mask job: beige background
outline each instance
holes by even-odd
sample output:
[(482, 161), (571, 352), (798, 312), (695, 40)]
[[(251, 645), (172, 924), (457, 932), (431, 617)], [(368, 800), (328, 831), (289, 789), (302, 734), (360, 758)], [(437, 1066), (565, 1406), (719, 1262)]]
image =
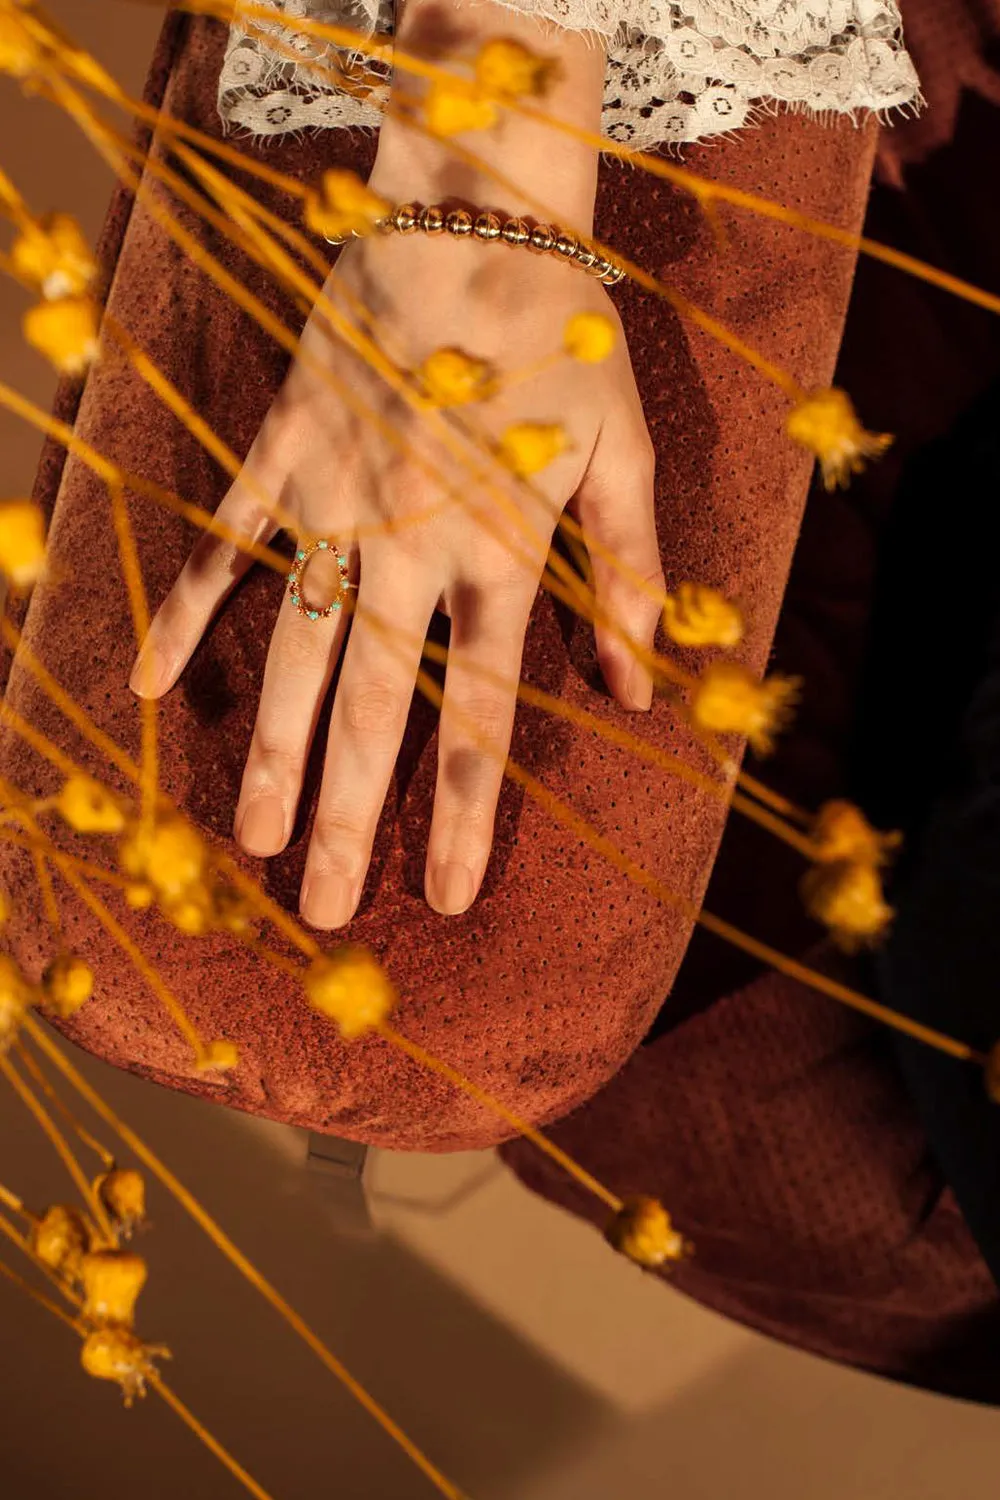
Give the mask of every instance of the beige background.
[[(614, 1256), (597, 1236), (524, 1192), (491, 1155), (438, 1158), (376, 1154), (367, 1181), (377, 1231), (367, 1234), (352, 1190), (307, 1164), (303, 1135), (155, 1089), (88, 1060), (86, 1070), (437, 1461), (478, 1500), (630, 1500), (634, 1496), (710, 1500), (977, 1500), (996, 1488), (1000, 1414), (923, 1396), (784, 1349), (708, 1314)], [(177, 1389), (278, 1500), (419, 1500), (433, 1491), (159, 1191), (152, 1200), (153, 1227), (140, 1244), (152, 1274), (141, 1304), (141, 1329), (175, 1350), (170, 1376)], [(7, 1500), (167, 1500), (225, 1500), (242, 1492), (153, 1399), (126, 1415), (114, 1391), (83, 1376), (73, 1336), (1, 1285), (0, 1494)], [(4, 79), (0, 83), (0, 162), (39, 208), (70, 209), (96, 234), (111, 183), (69, 125)], [(140, 86), (159, 20), (156, 7), (120, 0), (53, 0), (49, 8), (134, 90)], [(66, 1195), (59, 1168), (16, 1100), (0, 1091), (1, 1176), (37, 1205)], [(47, 404), (52, 384), (46, 366), (20, 342), (21, 290), (0, 284), (0, 377)], [(0, 485), (9, 496), (30, 486), (39, 445), (34, 433), (0, 414)]]

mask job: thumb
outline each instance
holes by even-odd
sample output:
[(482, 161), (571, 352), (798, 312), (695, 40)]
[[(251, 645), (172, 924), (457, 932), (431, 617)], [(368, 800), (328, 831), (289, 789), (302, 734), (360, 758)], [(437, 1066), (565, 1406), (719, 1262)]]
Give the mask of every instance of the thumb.
[[(587, 471), (569, 508), (587, 534), (598, 618), (595, 629), (597, 655), (610, 693), (626, 707), (648, 711), (652, 700), (652, 680), (648, 669), (639, 661), (620, 632), (624, 631), (638, 645), (651, 651), (661, 611), (665, 584), (656, 530), (654, 503), (654, 452), (643, 420), (630, 413), (627, 425), (609, 417), (602, 426)], [(648, 591), (637, 585), (636, 579), (649, 586)], [(617, 569), (612, 558), (624, 565)]]

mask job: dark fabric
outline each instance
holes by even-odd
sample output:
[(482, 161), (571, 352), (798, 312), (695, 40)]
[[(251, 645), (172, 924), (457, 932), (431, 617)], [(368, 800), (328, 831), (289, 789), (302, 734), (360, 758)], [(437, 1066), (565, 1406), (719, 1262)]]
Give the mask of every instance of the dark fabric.
[[(379, 953), (402, 991), (399, 1025), (535, 1121), (557, 1118), (594, 1093), (641, 1042), (670, 987), (690, 935), (690, 924), (618, 875), (510, 784), (501, 798), (495, 851), (480, 900), (460, 919), (439, 918), (423, 901), (422, 871), (435, 771), (435, 715), (418, 700), (380, 828), (361, 910), (347, 932)], [(66, 902), (67, 936), (94, 959), (100, 990), (66, 1030), (99, 1055), (162, 1082), (295, 1123), (385, 1145), (440, 1150), (487, 1145), (507, 1132), (491, 1116), (374, 1039), (346, 1047), (287, 980), (226, 939), (186, 940), (155, 916), (121, 912), (205, 1035), (237, 1041), (243, 1064), (225, 1079), (194, 1074), (188, 1049), (154, 998), (78, 903)], [(806, 494), (809, 457), (782, 437), (786, 398), (650, 298), (624, 289), (619, 300), (660, 465), (656, 503), (668, 579), (698, 578), (743, 598), (752, 624), (743, 658), (757, 669), (765, 667)], [(612, 166), (603, 172), (597, 216), (627, 251), (718, 314), (809, 386), (829, 382), (853, 272), (853, 256), (763, 220), (728, 214), (729, 255), (688, 200), (647, 176)], [(171, 245), (140, 203), (127, 218), (108, 305), (238, 452), (248, 449), (281, 379), (287, 359)], [(73, 458), (64, 466), (51, 529), (52, 580), (34, 591), (26, 638), (105, 730), (137, 752), (139, 715), (126, 685), (133, 649), (105, 493)], [(281, 582), (258, 569), (223, 613), (161, 713), (164, 787), (211, 837), (231, 847), (231, 822)], [(549, 787), (689, 898), (700, 901), (723, 828), (723, 805), (678, 781), (651, 775), (586, 732), (526, 708), (518, 715), (513, 754)], [(691, 156), (693, 165), (850, 226), (861, 222), (875, 135), (787, 116)], [(212, 507), (226, 488), (218, 468), (121, 361), (109, 358), (88, 379), (77, 414), (79, 435), (125, 465)], [(666, 701), (640, 723), (606, 699), (590, 632), (541, 596), (525, 646), (527, 680), (643, 731), (656, 744), (703, 763)], [(204, 130), (218, 134), (214, 93), (225, 33), (216, 22), (186, 17), (166, 35), (157, 68), (170, 59), (164, 106)], [(145, 576), (154, 605), (169, 588), (193, 539), (190, 528), (144, 501), (133, 503)], [(372, 142), (340, 133), (262, 147), (272, 164), (307, 178), (339, 160), (366, 171)], [(95, 771), (108, 768), (63, 721), (16, 661), (8, 690), (11, 703)], [(286, 855), (265, 865), (248, 859), (277, 900), (295, 908), (308, 834), (303, 825)], [(202, 239), (293, 327), (303, 315), (212, 230)], [(42, 792), (57, 780), (8, 733), (0, 747), (2, 773)], [(33, 972), (49, 957), (49, 940), (26, 909), (14, 940)], [(20, 859), (5, 852), (1, 874), (14, 887), (32, 878)], [(275, 192), (260, 192), (271, 208), (293, 211)], [(50, 503), (54, 465), (42, 477)]]

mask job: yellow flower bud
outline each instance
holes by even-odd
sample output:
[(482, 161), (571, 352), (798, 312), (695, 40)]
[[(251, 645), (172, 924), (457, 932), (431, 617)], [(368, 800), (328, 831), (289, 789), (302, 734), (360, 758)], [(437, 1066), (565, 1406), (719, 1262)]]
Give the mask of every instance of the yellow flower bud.
[(123, 872), (135, 880), (150, 884), (162, 901), (168, 904), (196, 900), (205, 893), (199, 888), (208, 855), (204, 843), (194, 828), (180, 818), (163, 817), (148, 827), (138, 822), (132, 826), (120, 847), (120, 858)]
[(43, 57), (41, 45), (32, 35), (17, 16), (17, 11), (9, 9), (0, 10), (0, 72), (18, 79), (29, 77), (39, 66)]
[(690, 1253), (690, 1248), (682, 1236), (674, 1229), (670, 1216), (657, 1199), (639, 1196), (626, 1201), (606, 1226), (605, 1237), (618, 1252), (642, 1266), (651, 1269), (679, 1261)]
[(803, 899), (809, 914), (825, 926), (839, 946), (849, 952), (872, 943), (882, 935), (895, 914), (885, 901), (879, 872), (872, 863), (846, 861), (817, 865), (807, 872), (801, 884)]
[(70, 953), (62, 953), (48, 967), (43, 977), (44, 1005), (63, 1019), (71, 1017), (92, 997), (94, 986), (94, 974), (84, 960)]
[(532, 476), (552, 463), (568, 446), (565, 429), (557, 424), (524, 422), (511, 425), (503, 434), (499, 443), (499, 457), (516, 476), (524, 478)]
[(498, 110), (495, 102), (472, 85), (458, 79), (437, 80), (431, 84), (424, 102), (424, 116), (427, 127), (433, 134), (448, 137), (466, 132), (487, 129), (495, 123), (498, 117)]
[(67, 779), (56, 801), (56, 808), (67, 823), (76, 831), (82, 833), (119, 833), (124, 829), (126, 818), (116, 799), (97, 782), (83, 775), (74, 775)]
[(210, 926), (210, 915), (207, 890), (203, 890), (192, 898), (163, 906), (164, 915), (184, 934), (190, 936), (198, 936), (204, 934)]
[(146, 1383), (155, 1372), (154, 1359), (170, 1358), (170, 1351), (163, 1346), (148, 1346), (126, 1328), (103, 1328), (92, 1333), (84, 1340), (81, 1352), (81, 1362), (85, 1372), (95, 1378), (116, 1381), (121, 1385), (127, 1408), (136, 1398), (145, 1396)]
[(209, 1070), (228, 1071), (239, 1065), (240, 1058), (239, 1049), (233, 1042), (225, 1040), (215, 1040), (205, 1045), (197, 1064), (201, 1071)]
[(46, 552), (45, 522), (40, 508), (30, 500), (14, 500), (0, 503), (0, 569), (16, 589), (28, 588), (36, 582), (43, 569)]
[(474, 358), (455, 348), (442, 348), (429, 355), (415, 373), (427, 397), (433, 404), (444, 407), (462, 405), (487, 399), (496, 389), (496, 371), (488, 362)]
[(344, 1039), (353, 1039), (381, 1023), (390, 1015), (396, 1004), (396, 993), (386, 974), (369, 950), (359, 945), (345, 945), (334, 953), (318, 957), (305, 972), (304, 985), (309, 1003), (336, 1022)]
[(146, 1262), (134, 1253), (116, 1250), (91, 1251), (84, 1256), (80, 1268), (80, 1279), (84, 1293), (83, 1316), (94, 1323), (131, 1327), (134, 1320), (135, 1304), (147, 1278)]
[(143, 910), (152, 905), (155, 899), (155, 893), (150, 885), (140, 882), (134, 882), (126, 886), (124, 892), (126, 902), (133, 910)]
[(37, 304), (25, 313), (22, 326), (26, 340), (54, 365), (60, 374), (81, 375), (95, 360), (99, 352), (98, 330), (99, 316), (97, 305), (87, 297), (66, 297)]
[(599, 363), (606, 359), (614, 349), (617, 339), (616, 329), (611, 319), (602, 313), (582, 312), (571, 316), (564, 327), (563, 346), (566, 353), (572, 358), (585, 363)]
[(859, 862), (879, 866), (885, 864), (890, 854), (901, 842), (903, 836), (899, 832), (881, 833), (871, 826), (860, 809), (846, 800), (831, 800), (824, 804), (816, 815), (811, 832), (814, 848), (813, 857), (818, 863)]
[(559, 64), (555, 59), (538, 56), (517, 40), (498, 38), (484, 44), (477, 55), (474, 66), (476, 80), (483, 89), (502, 98), (516, 98), (526, 96), (542, 96), (560, 71)]
[(307, 224), (313, 231), (329, 239), (345, 239), (352, 235), (364, 236), (372, 233), (378, 222), (390, 214), (392, 205), (371, 189), (351, 170), (331, 169), (324, 173), (318, 190), (311, 189), (307, 192), (304, 211)]
[(116, 1225), (127, 1235), (145, 1219), (145, 1183), (140, 1173), (133, 1169), (113, 1169), (95, 1180), (94, 1188), (102, 1205)]
[(725, 648), (735, 647), (743, 637), (744, 623), (739, 608), (714, 588), (684, 581), (680, 584), (675, 594), (667, 597), (663, 610), (664, 629), (672, 641), (681, 646), (698, 647), (715, 646)]
[(707, 668), (697, 683), (691, 705), (692, 720), (698, 727), (710, 733), (736, 733), (746, 736), (751, 746), (760, 754), (768, 754), (774, 747), (774, 737), (787, 723), (798, 695), (798, 680), (778, 675), (760, 681), (740, 665), (719, 662)]
[(31, 988), (15, 961), (8, 955), (0, 954), (0, 1052), (4, 1052), (16, 1037), (24, 1017), (33, 1001)]
[(50, 300), (79, 296), (87, 291), (97, 273), (97, 265), (78, 222), (71, 215), (57, 213), (48, 215), (24, 229), (12, 246), (11, 257), (16, 271), (23, 277), (34, 282), (45, 297)]
[(861, 472), (866, 460), (879, 457), (893, 442), (892, 434), (870, 434), (861, 426), (848, 395), (839, 388), (813, 391), (793, 409), (786, 423), (786, 431), (791, 438), (814, 454), (820, 462), (825, 489), (848, 485), (851, 474)]
[(84, 1217), (74, 1208), (61, 1205), (52, 1205), (32, 1229), (32, 1246), (40, 1261), (51, 1270), (70, 1282), (75, 1282), (79, 1276), (83, 1259), (89, 1248), (90, 1234)]

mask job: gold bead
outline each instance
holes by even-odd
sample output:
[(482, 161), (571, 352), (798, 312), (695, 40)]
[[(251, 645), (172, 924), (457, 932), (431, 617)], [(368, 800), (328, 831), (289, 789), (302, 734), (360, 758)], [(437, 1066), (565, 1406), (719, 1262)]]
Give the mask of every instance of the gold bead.
[(465, 210), (455, 210), (448, 214), (446, 220), (446, 229), (452, 235), (458, 237), (466, 237), (472, 233), (473, 224), (472, 215)]
[(552, 249), (556, 241), (556, 232), (552, 227), (546, 224), (538, 224), (531, 231), (528, 244), (530, 249), (539, 253), (546, 253)]
[(565, 232), (560, 232), (555, 241), (555, 250), (558, 255), (567, 259), (572, 259), (576, 255), (579, 243), (574, 236)]
[(613, 266), (610, 272), (605, 275), (601, 278), (603, 284), (610, 287), (616, 286), (625, 278), (626, 274), (625, 268), (621, 266)]
[(414, 203), (406, 203), (397, 208), (391, 218), (391, 222), (398, 233), (403, 234), (408, 234), (416, 231), (419, 227), (420, 211)]
[(445, 222), (445, 216), (441, 208), (436, 205), (432, 205), (423, 209), (419, 221), (421, 230), (428, 234), (437, 234), (444, 232)]
[(502, 222), (498, 215), (491, 212), (483, 212), (478, 215), (473, 226), (473, 232), (478, 239), (485, 241), (497, 241), (501, 236)]
[(528, 243), (530, 236), (529, 228), (522, 218), (510, 218), (504, 224), (501, 232), (503, 240), (509, 245), (522, 246)]
[(596, 252), (586, 245), (580, 244), (578, 247), (575, 258), (578, 265), (587, 271), (591, 270), (596, 263), (598, 258)]

